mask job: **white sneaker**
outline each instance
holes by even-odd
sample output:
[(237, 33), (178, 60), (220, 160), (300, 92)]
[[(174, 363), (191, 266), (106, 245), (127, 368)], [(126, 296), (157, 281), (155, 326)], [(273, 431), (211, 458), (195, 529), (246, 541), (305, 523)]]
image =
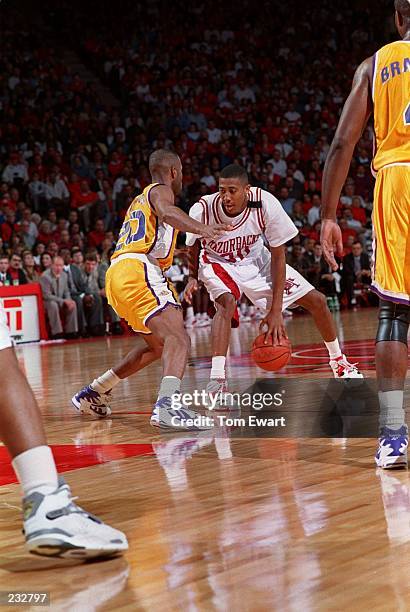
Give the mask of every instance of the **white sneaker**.
[(60, 476), (59, 487), (52, 493), (45, 495), (39, 492), (35, 491), (23, 499), (23, 509), (24, 531), (26, 542), (26, 547), (31, 553), (43, 556), (84, 559), (111, 556), (128, 549), (127, 537), (120, 531), (105, 524), (95, 516), (82, 509), (74, 503), (69, 487)]
[(101, 393), (97, 392), (89, 385), (84, 387), (72, 397), (72, 403), (78, 412), (82, 414), (87, 413), (100, 418), (105, 418), (111, 415), (111, 410), (109, 403), (112, 398), (111, 392)]
[(226, 380), (224, 379), (210, 379), (206, 388), (206, 393), (208, 396), (208, 409), (218, 411), (240, 410), (240, 407), (234, 402), (233, 395), (229, 392)]
[(211, 419), (192, 410), (182, 405), (180, 409), (173, 408), (173, 397), (161, 397), (155, 404), (150, 420), (152, 426), (168, 430), (187, 431), (197, 431), (213, 429), (214, 425)]
[(362, 373), (361, 374), (357, 367), (357, 364), (353, 364), (348, 361), (345, 355), (341, 355), (340, 357), (334, 360), (330, 360), (329, 363), (334, 375), (334, 378), (343, 379), (363, 379), (364, 377)]

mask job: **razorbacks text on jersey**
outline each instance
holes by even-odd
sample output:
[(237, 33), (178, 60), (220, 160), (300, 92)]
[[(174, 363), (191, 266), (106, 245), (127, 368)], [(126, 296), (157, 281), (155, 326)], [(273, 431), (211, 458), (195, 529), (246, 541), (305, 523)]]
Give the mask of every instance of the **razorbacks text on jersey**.
[(147, 254), (156, 259), (161, 269), (167, 269), (172, 263), (178, 231), (166, 223), (161, 223), (156, 215), (150, 202), (150, 191), (160, 183), (154, 183), (147, 186), (142, 193), (135, 197), (128, 209), (120, 232), (116, 247), (111, 259), (115, 260), (118, 256), (132, 253)]
[[(234, 226), (216, 240), (201, 239), (201, 259), (212, 262), (245, 265), (259, 257), (264, 249), (263, 234), (270, 246), (275, 247), (284, 244), (293, 237), (297, 235), (298, 231), (278, 200), (270, 193), (259, 188), (251, 187), (248, 205), (243, 212), (235, 217), (228, 216), (224, 211), (221, 197), (219, 193), (204, 196), (188, 211), (191, 217), (205, 224), (215, 224), (228, 223)], [(190, 247), (199, 237), (193, 234), (187, 234), (186, 243)]]

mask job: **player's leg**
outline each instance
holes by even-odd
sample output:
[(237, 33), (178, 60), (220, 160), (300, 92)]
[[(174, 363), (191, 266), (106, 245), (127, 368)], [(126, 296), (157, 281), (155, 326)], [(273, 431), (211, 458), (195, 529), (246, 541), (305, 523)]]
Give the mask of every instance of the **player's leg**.
[(375, 459), (378, 466), (384, 468), (407, 466), (408, 429), (405, 420), (403, 396), (404, 382), (407, 370), (407, 335), (410, 317), (410, 269), (408, 264), (410, 255), (410, 226), (409, 222), (410, 208), (410, 170), (408, 166), (390, 166), (382, 169), (377, 175), (372, 216), (374, 235), (374, 260), (372, 272), (372, 289), (380, 296), (379, 323), (376, 340), (376, 368), (379, 390), (380, 418), (380, 431), (379, 446)]
[(99, 376), (90, 383), (84, 387), (73, 396), (72, 402), (78, 412), (91, 414), (101, 418), (110, 416), (111, 412), (110, 402), (112, 398), (111, 393), (114, 388), (123, 380), (136, 373), (160, 358), (162, 354), (163, 345), (163, 341), (152, 334), (144, 334), (140, 333), (139, 338), (143, 339), (145, 346), (139, 346), (129, 351), (125, 357), (117, 364)]
[(171, 288), (167, 283), (159, 267), (149, 263), (133, 259), (125, 259), (116, 263), (109, 268), (106, 275), (106, 288), (107, 300), (119, 317), (123, 317), (145, 342), (146, 346), (142, 347), (137, 347), (128, 353), (125, 358), (84, 387), (72, 397), (72, 403), (79, 413), (88, 413), (101, 418), (111, 415), (110, 402), (112, 398), (111, 391), (121, 380), (137, 372), (157, 359), (161, 356), (163, 342), (147, 328), (143, 321), (149, 318), (168, 303), (178, 306), (178, 300)]
[(410, 306), (395, 303), (381, 299), (379, 311), (379, 324), (376, 339), (376, 353), (375, 358), (379, 392), (380, 416), (380, 435), (379, 448), (375, 458), (377, 465), (384, 468), (393, 468), (407, 465), (408, 432), (405, 420), (404, 401), (404, 386), (408, 365), (408, 349), (407, 338), (410, 319)]
[(240, 297), (241, 290), (236, 280), (237, 269), (232, 265), (212, 264), (201, 264), (199, 272), (199, 278), (204, 284), (214, 305), (215, 313), (212, 323), (211, 333), (212, 343), (212, 361), (210, 377), (211, 381), (207, 388), (208, 391), (213, 393), (225, 390), (226, 368), (226, 358), (229, 346), (232, 326), (237, 326), (239, 319), (237, 308), (237, 301)]
[(155, 336), (163, 341), (162, 358), (162, 377), (157, 398), (151, 418), (151, 424), (158, 427), (185, 430), (199, 430), (213, 428), (206, 421), (201, 419), (199, 414), (185, 407), (178, 399), (180, 392), (182, 378), (185, 370), (190, 347), (190, 338), (185, 328), (181, 309), (168, 304), (164, 309), (152, 315), (145, 323)]
[(212, 333), (211, 337), (212, 343), (212, 365), (210, 379), (225, 379), (225, 368), (226, 358), (229, 346), (231, 331), (231, 323), (237, 308), (235, 298), (229, 291), (219, 296), (214, 303), (216, 311), (212, 323)]
[(211, 331), (212, 357), (210, 379), (205, 391), (214, 398), (213, 403), (216, 410), (221, 409), (225, 410), (235, 408), (234, 404), (222, 400), (222, 395), (227, 394), (228, 390), (226, 379), (226, 360), (230, 342), (232, 322), (237, 316), (237, 301), (231, 292), (226, 292), (215, 299), (214, 304), (216, 311), (212, 323)]
[(336, 325), (333, 317), (328, 307), (325, 295), (315, 289), (313, 289), (294, 302), (304, 308), (311, 314), (327, 348), (329, 355), (329, 363), (335, 378), (363, 378), (363, 376), (358, 370), (355, 364), (351, 364), (341, 350), (338, 339)]
[(126, 537), (120, 532), (90, 518), (89, 514), (73, 503), (69, 487), (59, 480), (53, 456), (47, 444), (38, 406), (31, 389), (19, 367), (14, 351), (11, 347), (4, 319), (4, 313), (0, 311), (0, 369), (8, 374), (2, 380), (2, 393), (0, 397), (0, 437), (6, 446), (11, 456), (13, 466), (24, 493), (23, 505), (24, 527), (27, 549), (37, 554), (83, 558), (112, 554), (128, 548)]

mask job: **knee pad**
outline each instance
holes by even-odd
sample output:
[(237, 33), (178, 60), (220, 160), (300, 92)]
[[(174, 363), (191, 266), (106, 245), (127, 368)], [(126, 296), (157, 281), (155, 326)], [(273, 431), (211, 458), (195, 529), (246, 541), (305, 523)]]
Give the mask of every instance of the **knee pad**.
[(379, 317), (379, 324), (376, 338), (376, 342), (387, 341), (398, 341), (404, 343), (407, 347), (407, 337), (410, 320), (410, 306), (401, 304), (397, 304), (386, 300), (380, 300)]

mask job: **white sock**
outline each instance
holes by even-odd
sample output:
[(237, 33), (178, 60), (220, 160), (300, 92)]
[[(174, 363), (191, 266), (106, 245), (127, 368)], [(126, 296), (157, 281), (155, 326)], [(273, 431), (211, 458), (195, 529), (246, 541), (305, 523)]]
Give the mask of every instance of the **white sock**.
[(404, 396), (403, 390), (394, 390), (390, 391), (379, 391), (378, 393), (380, 408), (379, 422), (380, 428), (385, 427), (395, 430), (400, 429), (405, 423), (405, 413), (403, 408)]
[(111, 390), (115, 386), (122, 380), (116, 375), (112, 369), (110, 369), (103, 374), (92, 382), (90, 386), (99, 393), (104, 393)]
[(225, 374), (225, 368), (226, 356), (213, 356), (212, 359), (212, 364), (210, 378), (213, 379), (225, 379), (226, 375)]
[(58, 488), (58, 475), (55, 463), (50, 447), (44, 445), (32, 448), (18, 455), (12, 460), (12, 464), (25, 496), (29, 494), (34, 490), (39, 490), (44, 494), (50, 493), (54, 491)]
[(181, 384), (181, 379), (174, 376), (166, 376), (162, 378), (158, 395), (157, 401), (163, 397), (172, 397), (175, 393), (179, 393)]
[(194, 311), (192, 306), (189, 306), (186, 311), (186, 319), (193, 319), (194, 317)]
[(333, 341), (329, 342), (325, 342), (326, 347), (328, 351), (330, 360), (333, 360), (338, 358), (342, 356), (342, 353), (339, 344), (338, 338), (337, 338)]

